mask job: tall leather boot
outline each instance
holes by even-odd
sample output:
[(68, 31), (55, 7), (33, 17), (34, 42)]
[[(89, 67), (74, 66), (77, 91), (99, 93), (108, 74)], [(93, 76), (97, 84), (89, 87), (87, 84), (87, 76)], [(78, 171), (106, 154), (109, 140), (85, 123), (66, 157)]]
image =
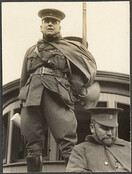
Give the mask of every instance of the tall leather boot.
[(27, 163), (27, 172), (42, 172), (42, 168), (43, 164), (42, 160), (42, 156), (38, 155), (29, 155), (26, 157)]

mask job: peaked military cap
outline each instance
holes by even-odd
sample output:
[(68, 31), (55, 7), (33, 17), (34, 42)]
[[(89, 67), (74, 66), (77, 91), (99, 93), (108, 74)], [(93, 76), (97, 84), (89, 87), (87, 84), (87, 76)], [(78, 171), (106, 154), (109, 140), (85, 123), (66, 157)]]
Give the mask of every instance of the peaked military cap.
[(98, 107), (94, 107), (96, 108), (91, 108), (87, 110), (87, 111), (91, 113), (91, 120), (94, 120), (98, 123), (105, 126), (113, 127), (117, 127), (118, 125), (118, 121), (117, 114), (122, 111), (124, 110), (120, 108), (112, 108)]
[(63, 20), (65, 18), (65, 14), (61, 11), (56, 9), (43, 9), (38, 12), (38, 16), (42, 18), (42, 20), (46, 18), (50, 18), (57, 19), (59, 21)]

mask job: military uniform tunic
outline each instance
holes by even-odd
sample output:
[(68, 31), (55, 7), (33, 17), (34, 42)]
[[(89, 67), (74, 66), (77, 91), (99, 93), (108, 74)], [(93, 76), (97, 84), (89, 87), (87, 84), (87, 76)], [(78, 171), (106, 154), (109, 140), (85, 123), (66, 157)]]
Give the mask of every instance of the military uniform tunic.
[(72, 151), (66, 171), (69, 172), (120, 172), (130, 172), (131, 170), (131, 158), (130, 156), (131, 152), (130, 143), (124, 140), (117, 138), (115, 142), (112, 146), (108, 147), (98, 143), (92, 136), (88, 135), (86, 138), (86, 141), (75, 146)]
[[(23, 106), (35, 106), (40, 105), (41, 99), (42, 94), (44, 87), (56, 93), (60, 96), (62, 92), (66, 95), (64, 99), (65, 100), (67, 105), (71, 104), (71, 108), (73, 105), (73, 96), (71, 92), (70, 85), (69, 81), (68, 80), (69, 71), (66, 59), (64, 55), (57, 49), (53, 47), (53, 46), (46, 43), (44, 45), (40, 44), (41, 48), (39, 48), (40, 57), (35, 53), (29, 54), (29, 55), (24, 61), (24, 66), (27, 66), (27, 74), (29, 74), (26, 78), (28, 79), (25, 85), (24, 83), (22, 82), (26, 80), (21, 80), (21, 89), (24, 85), (24, 87), (21, 92), (23, 92), (28, 96), (23, 96), (26, 98), (25, 99), (20, 96), (24, 93), (20, 93), (19, 98), (26, 101)], [(44, 68), (48, 69), (48, 72), (42, 72), (46, 69), (42, 69)], [(27, 90), (27, 93), (25, 93), (25, 90)], [(70, 100), (68, 102), (67, 98), (68, 99)], [(63, 89), (63, 91), (59, 91)], [(51, 69), (52, 71), (50, 72)]]

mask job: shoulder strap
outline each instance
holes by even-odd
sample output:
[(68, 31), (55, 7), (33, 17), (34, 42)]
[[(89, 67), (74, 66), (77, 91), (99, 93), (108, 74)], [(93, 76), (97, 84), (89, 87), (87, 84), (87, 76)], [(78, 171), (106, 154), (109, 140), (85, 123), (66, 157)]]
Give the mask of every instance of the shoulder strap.
[(72, 72), (70, 63), (69, 59), (66, 58), (67, 63), (69, 71), (69, 78), (71, 78)]

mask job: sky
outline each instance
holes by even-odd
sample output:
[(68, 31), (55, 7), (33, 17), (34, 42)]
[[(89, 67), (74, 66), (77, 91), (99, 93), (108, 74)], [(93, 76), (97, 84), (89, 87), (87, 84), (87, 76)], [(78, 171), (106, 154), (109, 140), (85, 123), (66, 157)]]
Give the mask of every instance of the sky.
[[(66, 14), (66, 18), (61, 22), (61, 33), (63, 37), (68, 36), (73, 36), (82, 37), (82, 2), (61, 2), (3, 2), (2, 5), (2, 71), (3, 85), (20, 78), (22, 67), (23, 60), (26, 50), (31, 46), (35, 44), (38, 40), (42, 38), (42, 35), (40, 31), (41, 20), (38, 16), (38, 11), (44, 8), (54, 8), (58, 9), (62, 11)], [(86, 2), (87, 24), (87, 40), (89, 45), (88, 49), (94, 57), (96, 61), (97, 65), (98, 71), (104, 71), (121, 73), (130, 75), (130, 11), (130, 7), (129, 1), (115, 1), (103, 2), (99, 2)]]

